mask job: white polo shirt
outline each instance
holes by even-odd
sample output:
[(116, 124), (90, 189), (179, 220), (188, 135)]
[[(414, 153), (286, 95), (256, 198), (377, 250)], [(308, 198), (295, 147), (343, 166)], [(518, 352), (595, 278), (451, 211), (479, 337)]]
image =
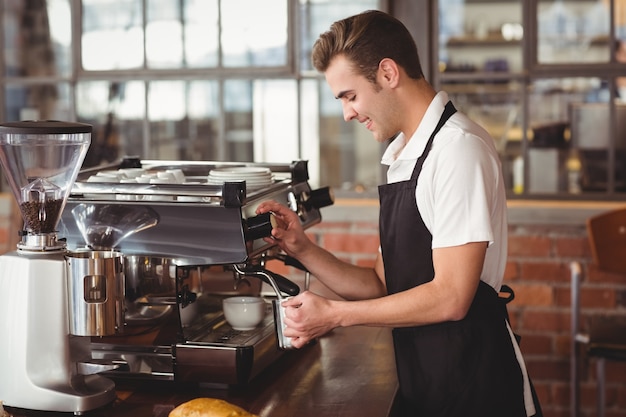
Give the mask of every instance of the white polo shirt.
[[(432, 248), (456, 246), (471, 242), (488, 241), (489, 245), (483, 267), (481, 279), (499, 292), (506, 264), (507, 250), (507, 239), (506, 196), (500, 161), (493, 140), (486, 131), (463, 114), (457, 111), (444, 126), (435, 138), (418, 180), (416, 195), (417, 205), (426, 226), (433, 237)], [(422, 153), (430, 136), (437, 124), (449, 99), (445, 92), (439, 92), (431, 103), (419, 127), (409, 141), (402, 133), (387, 147), (381, 162), (388, 166), (387, 183), (409, 180), (417, 160)]]

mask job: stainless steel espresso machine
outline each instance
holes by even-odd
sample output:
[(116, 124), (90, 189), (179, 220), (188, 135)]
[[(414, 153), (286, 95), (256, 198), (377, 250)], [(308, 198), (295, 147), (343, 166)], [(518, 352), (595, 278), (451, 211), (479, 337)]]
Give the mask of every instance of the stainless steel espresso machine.
[[(297, 212), (305, 229), (321, 221), (320, 208), (333, 203), (330, 189), (311, 190), (306, 160), (282, 164), (139, 160), (131, 157), (112, 165), (80, 170), (91, 138), (91, 125), (49, 121), (31, 121), (0, 124), (0, 161), (25, 223), (17, 249), (0, 257), (0, 401), (10, 407), (81, 414), (108, 404), (115, 399), (115, 379), (186, 381), (224, 386), (245, 384), (281, 357), (284, 351), (276, 332), (280, 329), (280, 315), (274, 313), (281, 296), (298, 294), (299, 285), (266, 269), (270, 261), (283, 262), (304, 270), (296, 261), (277, 251), (277, 246), (264, 240), (272, 230), (272, 214), (256, 216), (255, 209), (261, 201), (274, 198)], [(224, 319), (221, 304), (222, 298), (235, 294), (267, 295), (266, 319), (253, 330), (233, 330)]]
[(0, 400), (7, 406), (40, 410), (81, 413), (107, 404), (115, 398), (114, 383), (96, 373), (112, 367), (92, 360), (90, 342), (92, 336), (112, 335), (123, 328), (124, 281), (122, 255), (114, 251), (69, 251), (64, 240), (57, 237), (57, 225), (90, 143), (91, 125), (50, 121), (27, 121), (0, 125), (0, 160), (7, 180), (19, 206), (24, 224), (17, 250), (0, 256)]
[[(302, 276), (306, 278), (308, 273), (294, 260), (277, 251), (277, 246), (264, 240), (271, 232), (272, 214), (256, 216), (255, 210), (262, 201), (272, 199), (284, 203), (298, 214), (304, 228), (320, 223), (320, 208), (333, 203), (329, 188), (313, 190), (309, 186), (307, 161), (297, 161), (282, 164), (191, 161), (163, 161), (126, 158), (117, 163), (81, 171), (73, 187), (58, 230), (67, 240), (68, 246), (93, 251), (115, 251), (124, 254), (125, 288), (125, 326), (122, 334), (92, 337), (91, 346), (92, 360), (118, 365), (104, 374), (115, 380), (162, 380), (192, 382), (217, 386), (244, 385), (278, 359), (284, 352), (277, 334), (280, 316), (273, 317), (279, 297), (298, 294), (301, 286), (267, 269), (271, 262), (283, 262), (303, 270)], [(263, 295), (268, 302), (265, 320), (253, 330), (241, 331), (233, 329), (224, 319), (221, 302), (223, 298), (238, 294)]]

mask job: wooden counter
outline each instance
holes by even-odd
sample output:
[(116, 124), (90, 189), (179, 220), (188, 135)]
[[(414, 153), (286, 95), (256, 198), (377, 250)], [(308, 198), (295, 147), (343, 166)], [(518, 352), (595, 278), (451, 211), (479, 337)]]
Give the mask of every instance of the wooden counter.
[[(397, 386), (390, 329), (356, 327), (335, 330), (304, 349), (287, 352), (284, 356), (245, 387), (217, 388), (192, 386), (170, 383), (136, 383), (126, 386), (118, 383), (117, 400), (109, 406), (82, 414), (91, 417), (165, 417), (178, 404), (197, 397), (212, 397), (224, 399), (262, 417), (316, 417), (323, 416), (354, 417), (369, 416), (384, 417), (390, 415)], [(15, 417), (39, 417), (68, 416), (67, 413), (36, 412), (6, 408)]]

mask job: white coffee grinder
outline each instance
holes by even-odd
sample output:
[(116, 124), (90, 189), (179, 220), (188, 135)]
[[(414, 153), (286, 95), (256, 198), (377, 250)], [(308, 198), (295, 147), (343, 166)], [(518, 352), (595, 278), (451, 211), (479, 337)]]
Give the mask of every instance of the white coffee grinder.
[(6, 179), (18, 203), (25, 224), (16, 250), (0, 256), (0, 401), (10, 407), (49, 411), (81, 413), (106, 405), (115, 399), (114, 382), (96, 374), (112, 366), (92, 362), (89, 347), (90, 337), (114, 334), (123, 328), (123, 255), (113, 251), (68, 251), (63, 239), (57, 238), (57, 225), (90, 143), (92, 129), (90, 125), (53, 121), (24, 121), (0, 124), (0, 159)]

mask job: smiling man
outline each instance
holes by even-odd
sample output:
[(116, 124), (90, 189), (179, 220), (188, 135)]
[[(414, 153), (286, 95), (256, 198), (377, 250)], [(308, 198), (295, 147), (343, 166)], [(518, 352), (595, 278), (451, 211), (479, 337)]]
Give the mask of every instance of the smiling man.
[(415, 42), (402, 23), (388, 14), (377, 11), (368, 11), (334, 23), (314, 44), (312, 58), (315, 68), (323, 73), (334, 96), (341, 101), (345, 120), (363, 123), (379, 143), (392, 139), (381, 161), (388, 166), (387, 184), (379, 186), (381, 249), (373, 269), (345, 263), (307, 238), (295, 213), (277, 202), (265, 202), (259, 206), (258, 213), (272, 211), (281, 220), (271, 236), (286, 253), (300, 260), (316, 277), (345, 300), (330, 300), (306, 291), (286, 302), (285, 335), (291, 337), (293, 346), (299, 347), (336, 327), (359, 325), (392, 327), (403, 416), (490, 416), (525, 417), (542, 414), (532, 390), (521, 353), (507, 320), (506, 307), (499, 297), (507, 254), (506, 198), (499, 157), (488, 133), (455, 109), (445, 92), (437, 92), (424, 78)]

